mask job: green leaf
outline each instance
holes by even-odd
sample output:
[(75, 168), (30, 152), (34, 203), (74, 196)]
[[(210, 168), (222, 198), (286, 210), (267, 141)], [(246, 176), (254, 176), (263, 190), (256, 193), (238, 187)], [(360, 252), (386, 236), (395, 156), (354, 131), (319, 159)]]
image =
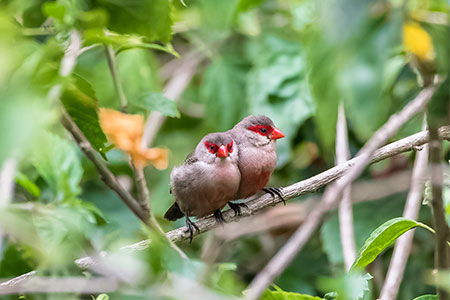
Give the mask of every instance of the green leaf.
[(437, 295), (424, 295), (420, 296), (416, 298), (412, 299), (415, 300), (437, 300), (439, 299)]
[(366, 274), (362, 275), (355, 273), (348, 273), (334, 278), (319, 278), (319, 287), (323, 290), (327, 291), (331, 290), (336, 292), (334, 293), (327, 293), (325, 299), (338, 299), (355, 300), (370, 299), (370, 287), (369, 282), (372, 278), (371, 274)]
[(15, 277), (26, 273), (32, 271), (35, 266), (35, 264), (30, 256), (30, 249), (27, 247), (18, 243), (15, 243), (10, 240), (7, 245), (4, 249), (2, 255), (2, 260), (0, 260), (0, 275), (2, 278), (11, 277)]
[(15, 178), (16, 183), (20, 184), (20, 185), (32, 195), (37, 198), (39, 198), (40, 194), (40, 190), (38, 186), (31, 181), (26, 175), (21, 172), (17, 172)]
[(243, 70), (230, 58), (225, 57), (221, 57), (213, 60), (206, 70), (203, 75), (203, 82), (200, 88), (200, 96), (205, 102), (205, 109), (208, 116), (206, 120), (208, 127), (213, 131), (224, 131), (231, 128), (245, 116), (246, 110), (246, 105), (243, 100), (245, 95), (244, 76)]
[[(356, 249), (360, 249), (374, 230), (387, 221), (401, 215), (404, 208), (404, 203), (397, 201), (399, 195), (394, 195), (372, 202), (367, 202), (358, 204), (354, 206), (354, 227), (355, 245)], [(335, 211), (322, 227), (320, 232), (323, 249), (327, 255), (329, 261), (334, 265), (343, 265), (344, 263), (340, 234), (338, 213)], [(377, 214), (372, 213), (376, 210)]]
[(310, 117), (315, 114), (315, 107), (308, 84), (308, 73), (306, 67), (306, 58), (302, 53), (302, 48), (300, 43), (271, 35), (267, 35), (254, 48), (249, 50), (249, 56), (254, 59), (255, 66), (251, 69), (247, 77), (247, 95), (251, 114), (256, 115), (262, 114), (271, 118), (277, 127), (283, 131), (285, 137), (277, 142), (278, 167), (290, 162), (290, 145), (296, 134), (299, 127)]
[(106, 294), (100, 294), (100, 296), (99, 294), (95, 300), (109, 300), (109, 296)]
[(172, 32), (172, 28), (173, 21), (171, 15), (171, 11), (172, 5), (170, 1), (166, 0), (143, 0), (135, 1), (105, 0), (97, 0), (95, 3), (96, 8), (102, 8), (106, 10), (109, 15), (109, 19), (108, 28), (119, 33), (130, 34), (136, 34), (144, 36), (150, 41), (159, 41), (163, 43), (167, 43), (171, 40)]
[(261, 300), (322, 300), (322, 298), (309, 295), (302, 294), (290, 292), (286, 292), (281, 290), (274, 291), (270, 290), (266, 290), (263, 295), (262, 294)]
[(74, 199), (81, 192), (79, 185), (83, 172), (81, 165), (74, 146), (67, 141), (55, 135), (49, 133), (45, 133), (40, 137), (41, 141), (39, 147), (34, 150), (32, 157), (33, 164), (38, 172), (49, 186), (54, 196), (54, 200), (58, 201)]
[(60, 3), (56, 1), (54, 2), (45, 2), (42, 8), (43, 11), (47, 16), (59, 21), (61, 23), (63, 23), (64, 16), (66, 12), (66, 7)]
[(176, 107), (176, 103), (166, 97), (161, 93), (152, 92), (148, 95), (144, 96), (137, 101), (130, 101), (134, 105), (140, 107), (146, 110), (157, 111), (161, 112), (164, 116), (180, 118), (180, 114)]
[(95, 96), (95, 93), (90, 84), (82, 78), (78, 76), (73, 76), (71, 81), (67, 82), (64, 86), (63, 91), (61, 96), (61, 100), (67, 111), (77, 125), (84, 134), (94, 148), (98, 151), (103, 154), (105, 150), (105, 144), (107, 140), (100, 126), (97, 112), (98, 108), (98, 101)]
[(424, 224), (419, 222), (401, 217), (392, 219), (384, 223), (373, 232), (360, 250), (357, 257), (350, 270), (362, 270), (369, 264), (383, 251), (390, 245), (400, 236), (404, 233), (413, 228), (418, 227), (426, 228), (432, 232), (435, 232), (431, 228)]
[(28, 6), (28, 7), (24, 9), (22, 15), (23, 25), (26, 27), (40, 27), (45, 20), (46, 20), (46, 16), (42, 13), (41, 7), (44, 3), (45, 5), (46, 0), (32, 0), (25, 3), (24, 4)]

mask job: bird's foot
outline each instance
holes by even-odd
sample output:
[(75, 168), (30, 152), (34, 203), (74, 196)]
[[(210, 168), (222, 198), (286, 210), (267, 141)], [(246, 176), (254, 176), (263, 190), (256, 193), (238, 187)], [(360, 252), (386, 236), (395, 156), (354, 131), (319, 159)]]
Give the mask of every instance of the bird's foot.
[(217, 222), (221, 225), (223, 225), (225, 222), (225, 220), (222, 213), (220, 209), (216, 209), (218, 210), (214, 211), (214, 216)]
[(235, 216), (241, 216), (241, 207), (246, 207), (244, 208), (249, 209), (247, 205), (244, 203), (238, 203), (228, 202), (229, 207), (235, 212)]
[(286, 202), (282, 194), (281, 188), (271, 187), (267, 188), (263, 188), (263, 191), (267, 193), (268, 193), (274, 197), (276, 195), (280, 198), (284, 205), (286, 205)]
[(197, 232), (200, 232), (200, 230), (196, 224), (190, 220), (190, 219), (186, 214), (186, 225), (188, 229), (189, 235), (190, 244), (192, 242), (194, 233), (194, 230), (197, 230)]

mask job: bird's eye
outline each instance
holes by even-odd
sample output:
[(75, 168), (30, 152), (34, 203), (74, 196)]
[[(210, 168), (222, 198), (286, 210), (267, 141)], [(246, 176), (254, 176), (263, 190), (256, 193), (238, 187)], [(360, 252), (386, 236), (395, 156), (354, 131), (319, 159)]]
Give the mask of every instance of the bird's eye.
[(267, 133), (267, 129), (263, 127), (264, 128), (260, 128), (260, 132), (264, 134)]
[(205, 142), (205, 145), (209, 152), (213, 154), (215, 154), (218, 150), (218, 146), (215, 144), (207, 142)]
[(228, 152), (231, 153), (233, 152), (233, 141), (232, 141), (227, 145), (228, 149)]

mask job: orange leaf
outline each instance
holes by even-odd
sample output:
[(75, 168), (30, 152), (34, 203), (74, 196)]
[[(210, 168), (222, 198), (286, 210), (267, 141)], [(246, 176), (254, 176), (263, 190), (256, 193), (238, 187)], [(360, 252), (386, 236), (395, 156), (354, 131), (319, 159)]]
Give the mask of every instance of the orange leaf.
[(99, 114), (100, 124), (109, 141), (130, 155), (133, 163), (136, 167), (141, 168), (145, 166), (149, 163), (153, 164), (156, 168), (161, 169), (167, 168), (167, 149), (154, 148), (146, 149), (141, 146), (143, 133), (144, 133), (144, 118), (140, 115), (134, 115), (126, 114), (110, 109), (101, 108)]

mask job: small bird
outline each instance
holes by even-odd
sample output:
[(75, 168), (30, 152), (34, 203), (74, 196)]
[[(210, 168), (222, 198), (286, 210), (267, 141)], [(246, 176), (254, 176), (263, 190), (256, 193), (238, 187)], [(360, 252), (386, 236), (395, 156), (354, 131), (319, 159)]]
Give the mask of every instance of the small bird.
[(241, 177), (238, 166), (238, 149), (230, 134), (224, 133), (212, 133), (205, 136), (196, 147), (194, 151), (188, 156), (183, 164), (174, 168), (170, 175), (170, 191), (174, 196), (175, 202), (168, 210), (164, 216), (167, 220), (173, 221), (186, 216), (186, 222), (190, 235), (190, 240), (192, 241), (194, 229), (200, 230), (190, 219), (191, 216), (202, 217), (213, 214), (219, 223), (223, 223), (224, 221), (221, 209), (231, 200), (235, 199), (238, 190)]
[(265, 116), (248, 116), (227, 132), (232, 136), (240, 150), (239, 155), (238, 165), (241, 175), (241, 179), (238, 192), (235, 199), (243, 199), (251, 196), (262, 190), (274, 196), (276, 193), (285, 204), (284, 199), (279, 188), (267, 188), (265, 187), (271, 175), (275, 168), (277, 160), (276, 149), (276, 140), (285, 136), (274, 124), (271, 119)]

